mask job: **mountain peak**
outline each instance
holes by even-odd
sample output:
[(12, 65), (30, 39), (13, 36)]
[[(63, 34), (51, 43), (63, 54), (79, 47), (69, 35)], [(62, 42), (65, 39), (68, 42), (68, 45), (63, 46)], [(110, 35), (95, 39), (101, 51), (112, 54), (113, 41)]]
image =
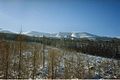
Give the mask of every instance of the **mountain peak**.
[[(104, 37), (100, 36), (99, 36), (85, 32), (65, 32), (51, 33), (47, 33), (34, 31), (30, 31), (28, 32), (23, 32), (23, 34), (30, 36), (41, 37), (45, 36), (46, 37), (61, 38), (65, 38), (74, 39), (86, 38), (92, 40), (90, 39), (94, 40), (99, 39), (103, 40), (107, 40), (111, 38), (113, 37)], [(6, 30), (2, 30), (4, 29), (0, 28), (0, 32), (3, 33), (13, 33), (13, 32)], [(119, 38), (120, 40), (120, 36), (116, 36), (118, 37), (114, 37), (112, 38)]]
[(27, 35), (40, 37), (47, 36), (45, 37), (50, 37), (63, 38), (84, 38), (93, 39), (97, 37), (98, 36), (85, 32), (64, 32), (52, 33), (48, 33), (40, 32), (32, 31), (28, 33), (27, 34)]

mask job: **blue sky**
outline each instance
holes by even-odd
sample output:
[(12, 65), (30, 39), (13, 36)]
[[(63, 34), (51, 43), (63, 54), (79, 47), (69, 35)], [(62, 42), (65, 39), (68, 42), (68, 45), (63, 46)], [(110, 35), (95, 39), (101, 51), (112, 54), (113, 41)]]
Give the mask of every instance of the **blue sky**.
[(99, 35), (116, 36), (120, 36), (120, 0), (0, 0), (0, 28), (1, 28), (13, 31), (20, 31), (21, 25), (22, 25), (23, 32), (24, 31), (30, 31), (49, 32), (86, 32), (95, 34)]

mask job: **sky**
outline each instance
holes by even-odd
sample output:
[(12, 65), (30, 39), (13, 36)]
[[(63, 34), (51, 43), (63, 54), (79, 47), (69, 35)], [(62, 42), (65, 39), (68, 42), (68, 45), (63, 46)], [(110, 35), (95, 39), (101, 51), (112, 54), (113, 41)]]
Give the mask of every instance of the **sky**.
[(30, 31), (49, 32), (86, 32), (98, 35), (115, 36), (120, 36), (120, 0), (0, 0), (0, 28), (1, 28), (15, 32), (21, 31), (20, 30), (22, 25), (22, 30), (25, 32)]

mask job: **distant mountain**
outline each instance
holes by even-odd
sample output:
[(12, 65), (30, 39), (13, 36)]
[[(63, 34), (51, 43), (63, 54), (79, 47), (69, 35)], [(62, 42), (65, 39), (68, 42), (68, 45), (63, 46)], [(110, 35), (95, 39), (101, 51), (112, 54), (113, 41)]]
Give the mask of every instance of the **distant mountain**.
[(78, 33), (74, 32), (66, 32), (52, 33), (45, 33), (33, 31), (26, 33), (26, 35), (40, 37), (44, 37), (42, 36), (49, 37), (62, 38), (82, 38), (95, 39), (98, 37), (100, 37), (89, 33), (83, 32), (76, 32)]
[[(45, 36), (46, 37), (61, 38), (74, 39), (86, 38), (92, 40), (109, 40), (113, 38), (119, 38), (120, 40), (120, 36), (114, 37), (108, 37), (104, 36), (106, 37), (100, 36), (99, 36), (85, 32), (64, 32), (52, 33), (48, 33), (33, 31), (29, 31), (31, 32), (23, 32), (21, 33), (29, 36), (41, 37)], [(0, 33), (15, 33), (7, 30), (3, 30), (1, 27), (0, 29)], [(18, 34), (17, 32), (16, 34)]]
[(119, 38), (120, 40), (120, 36), (116, 36), (115, 38)]
[(0, 32), (3, 33), (13, 33), (13, 32), (6, 30), (2, 30), (4, 29), (0, 28)]
[(90, 40), (110, 40), (114, 38), (116, 38), (120, 39), (120, 37), (119, 36), (115, 37), (114, 37), (100, 36), (92, 34), (85, 32), (64, 32), (52, 33), (48, 33), (40, 32), (32, 31), (25, 34), (26, 35), (38, 37), (42, 37), (45, 36), (46, 37), (59, 38), (60, 39), (61, 38), (74, 39), (86, 38)]
[(36, 32), (37, 31), (32, 31), (27, 33), (26, 34), (26, 35), (38, 37), (43, 37), (44, 36), (49, 37), (51, 35), (48, 33)]

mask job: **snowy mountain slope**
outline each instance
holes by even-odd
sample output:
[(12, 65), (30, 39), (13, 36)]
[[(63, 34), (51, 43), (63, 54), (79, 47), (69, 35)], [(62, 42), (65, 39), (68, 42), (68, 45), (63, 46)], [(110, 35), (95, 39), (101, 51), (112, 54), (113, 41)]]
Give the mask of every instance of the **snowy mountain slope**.
[(25, 34), (31, 36), (41, 37), (45, 36), (46, 37), (50, 37), (63, 38), (84, 38), (95, 39), (97, 36), (98, 38), (98, 36), (84, 32), (76, 32), (78, 33), (72, 32), (66, 32), (52, 33), (45, 33), (33, 31), (30, 32)]
[(2, 30), (4, 29), (0, 28), (0, 32), (3, 33), (13, 33), (13, 32), (6, 30)]
[(72, 33), (66, 32), (60, 32), (55, 34), (57, 35), (54, 37), (63, 38), (69, 38), (71, 34)]
[[(65, 32), (51, 33), (47, 33), (34, 31), (31, 31), (27, 32), (22, 32), (22, 34), (30, 36), (41, 37), (45, 36), (46, 37), (60, 38), (64, 38), (73, 39), (86, 38), (92, 40), (90, 39), (95, 40), (97, 39), (100, 40), (98, 39), (103, 40), (108, 40), (113, 38), (117, 38), (120, 39), (120, 36), (111, 37), (99, 36), (85, 32)], [(9, 31), (7, 30), (3, 30), (1, 27), (0, 29), (0, 33), (16, 33), (14, 32)], [(18, 32), (17, 34), (19, 34)]]
[(120, 39), (120, 36), (119, 36), (114, 37)]
[(36, 32), (37, 31), (32, 31), (27, 33), (26, 34), (26, 35), (38, 37), (43, 37), (44, 36), (49, 37), (51, 35), (48, 33)]

